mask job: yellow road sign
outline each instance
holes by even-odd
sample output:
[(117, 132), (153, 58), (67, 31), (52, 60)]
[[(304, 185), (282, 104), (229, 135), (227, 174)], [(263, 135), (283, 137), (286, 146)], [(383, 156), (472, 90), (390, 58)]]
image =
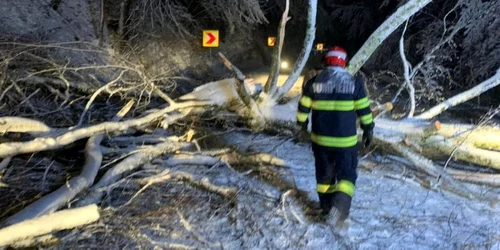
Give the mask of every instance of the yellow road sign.
[(268, 37), (268, 45), (269, 47), (273, 47), (274, 46), (276, 41), (276, 37)]
[(204, 30), (203, 33), (203, 41), (202, 43), (203, 47), (219, 47), (219, 31), (217, 30)]
[(316, 46), (316, 50), (323, 50), (324, 46), (324, 44), (322, 43), (318, 43)]

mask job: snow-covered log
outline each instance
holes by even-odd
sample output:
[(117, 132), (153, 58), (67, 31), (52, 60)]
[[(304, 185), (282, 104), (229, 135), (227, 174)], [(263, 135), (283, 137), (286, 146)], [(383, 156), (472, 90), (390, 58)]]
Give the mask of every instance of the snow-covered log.
[[(77, 194), (90, 187), (94, 182), (96, 176), (101, 166), (103, 156), (101, 151), (100, 144), (104, 137), (104, 133), (100, 133), (91, 137), (86, 144), (85, 151), (86, 160), (80, 175), (70, 179), (70, 180), (58, 189), (36, 201), (17, 213), (5, 220), (5, 224), (14, 224), (26, 220), (38, 217), (45, 214), (51, 213), (65, 205), (74, 198)], [(118, 112), (113, 121), (119, 121), (132, 107), (135, 101), (131, 100)]]
[(424, 154), (431, 156), (436, 154), (437, 151), (441, 155), (453, 155), (454, 158), (467, 162), (478, 165), (492, 168), (500, 170), (500, 152), (488, 150), (477, 148), (467, 143), (461, 143), (455, 140), (448, 140), (443, 137), (438, 135), (434, 135), (426, 139), (424, 146), (425, 151)]
[(454, 124), (440, 124), (440, 128), (436, 133), (444, 137), (453, 139), (457, 141), (465, 141), (465, 143), (473, 145), (476, 147), (489, 150), (495, 150), (500, 151), (500, 127), (484, 126), (479, 127), (474, 125)]
[(354, 56), (350, 62), (348, 70), (352, 73), (356, 73), (370, 57), (384, 40), (396, 30), (399, 26), (413, 15), (419, 11), (433, 0), (411, 0), (399, 8), (381, 25), (377, 28), (363, 45)]
[(71, 229), (80, 226), (89, 224), (96, 221), (100, 218), (98, 207), (95, 205), (91, 205), (84, 207), (64, 210), (19, 223), (0, 229), (0, 246), (7, 246), (16, 242), (35, 237), (48, 234), (52, 232), (68, 229)]
[(207, 105), (208, 103), (200, 101), (195, 101), (193, 102), (189, 102), (177, 103), (150, 114), (143, 117), (120, 122), (107, 122), (87, 127), (85, 127), (69, 131), (61, 135), (52, 137), (42, 137), (26, 142), (13, 142), (0, 144), (0, 158), (4, 158), (21, 154), (50, 150), (56, 149), (70, 144), (78, 140), (90, 137), (98, 133), (107, 132), (121, 131), (140, 126), (156, 121), (161, 120), (168, 113), (179, 109)]

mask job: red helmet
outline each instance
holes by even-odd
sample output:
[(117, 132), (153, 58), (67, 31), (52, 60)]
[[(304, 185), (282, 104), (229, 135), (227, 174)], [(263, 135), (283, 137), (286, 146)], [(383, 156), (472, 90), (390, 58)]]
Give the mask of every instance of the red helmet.
[(346, 65), (347, 52), (341, 47), (337, 46), (334, 47), (329, 49), (324, 59), (324, 64), (327, 66), (338, 66), (345, 67)]

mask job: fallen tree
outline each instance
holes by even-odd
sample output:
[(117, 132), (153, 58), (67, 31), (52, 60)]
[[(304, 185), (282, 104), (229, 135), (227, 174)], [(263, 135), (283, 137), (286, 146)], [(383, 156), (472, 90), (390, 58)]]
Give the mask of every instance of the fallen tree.
[[(86, 162), (81, 177), (75, 177), (68, 182), (69, 186), (64, 186), (29, 206), (3, 223), (9, 224), (15, 223), (55, 211), (74, 199), (82, 190), (89, 189), (85, 197), (79, 197), (77, 204), (82, 205), (101, 202), (106, 192), (128, 173), (136, 170), (141, 166), (164, 154), (170, 154), (193, 145), (188, 141), (184, 141), (174, 136), (163, 138), (155, 138), (154, 145), (143, 145), (146, 141), (141, 138), (129, 143), (138, 146), (122, 149), (126, 154), (114, 160), (115, 164), (93, 185), (98, 169), (102, 167), (102, 151), (99, 145), (105, 135), (112, 137), (130, 130), (145, 131), (147, 126), (167, 128), (175, 122), (190, 115), (196, 115), (205, 110), (208, 105), (235, 111), (253, 130), (258, 131), (278, 125), (294, 128), (297, 98), (293, 98), (286, 102), (284, 97), (295, 83), (297, 75), (301, 72), (314, 40), (315, 19), (317, 0), (309, 0), (308, 28), (303, 50), (294, 71), (284, 85), (279, 87), (274, 79), (280, 70), (271, 71), (270, 81), (264, 92), (258, 95), (252, 92), (255, 88), (239, 69), (222, 54), (220, 56), (224, 64), (233, 74), (234, 78), (212, 82), (197, 88), (192, 92), (180, 97), (174, 101), (157, 89), (151, 90), (167, 102), (166, 106), (159, 109), (145, 112), (141, 117), (120, 121), (110, 121), (88, 126), (64, 129), (54, 129), (40, 121), (15, 117), (2, 117), (0, 127), (7, 132), (26, 133), (39, 137), (32, 140), (19, 142), (8, 142), (0, 144), (0, 156), (3, 160), (0, 169), (10, 162), (11, 158), (20, 155), (58, 149), (82, 139), (88, 139), (86, 150)], [(448, 108), (470, 99), (498, 85), (500, 70), (494, 76), (471, 90), (453, 97), (425, 113), (414, 118), (395, 121), (384, 117), (383, 112), (376, 118), (375, 143), (391, 149), (395, 153), (404, 156), (417, 169), (442, 182), (445, 188), (465, 197), (477, 197), (482, 196), (464, 187), (453, 178), (464, 179), (463, 174), (451, 173), (429, 160), (452, 156), (463, 161), (470, 162), (478, 165), (500, 169), (499, 162), (494, 159), (500, 159), (500, 128), (485, 125), (477, 126), (466, 124), (447, 124), (430, 120)], [(169, 158), (167, 164), (195, 164), (208, 165), (220, 162), (231, 164), (246, 162), (260, 162), (265, 164), (282, 166), (286, 163), (269, 155), (261, 154), (242, 156), (233, 152), (220, 155), (200, 156), (179, 155)], [(388, 35), (410, 16), (430, 1), (410, 1), (404, 6), (406, 11), (399, 11), (394, 14), (404, 16), (387, 19), (394, 24), (383, 29), (384, 35), (373, 35), (360, 51), (365, 51), (353, 58), (355, 68), (360, 66)], [(179, 179), (195, 182), (209, 190), (229, 195), (235, 192), (215, 188), (206, 181), (179, 175)], [(99, 92), (95, 92), (86, 106), (86, 111)], [(278, 69), (279, 58), (275, 58), (273, 66)], [(286, 12), (282, 19), (282, 26), (287, 22)], [(391, 105), (377, 105), (381, 108), (391, 109)], [(150, 180), (142, 185), (150, 185), (157, 180)], [(277, 41), (284, 39), (284, 30)], [(280, 55), (281, 51), (276, 51), (275, 55)], [(485, 176), (475, 176), (476, 180)], [(280, 46), (275, 46), (276, 50), (280, 50)]]

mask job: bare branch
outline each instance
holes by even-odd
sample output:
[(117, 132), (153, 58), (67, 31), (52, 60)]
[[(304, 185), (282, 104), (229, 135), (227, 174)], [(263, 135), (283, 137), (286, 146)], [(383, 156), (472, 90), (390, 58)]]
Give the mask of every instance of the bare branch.
[(404, 50), (404, 35), (406, 31), (408, 23), (408, 21), (406, 21), (399, 43), (399, 48), (400, 56), (402, 60), (403, 64), (404, 74), (405, 84), (408, 89), (411, 105), (408, 117), (413, 117), (415, 110), (416, 106), (415, 99), (415, 88), (410, 78), (410, 70), (411, 66), (409, 62), (407, 61)]
[(467, 101), (499, 85), (500, 83), (500, 68), (496, 70), (496, 74), (491, 77), (480, 84), (474, 87), (467, 91), (461, 93), (437, 105), (425, 112), (415, 117), (418, 119), (431, 119), (440, 114), (451, 107), (452, 107)]

